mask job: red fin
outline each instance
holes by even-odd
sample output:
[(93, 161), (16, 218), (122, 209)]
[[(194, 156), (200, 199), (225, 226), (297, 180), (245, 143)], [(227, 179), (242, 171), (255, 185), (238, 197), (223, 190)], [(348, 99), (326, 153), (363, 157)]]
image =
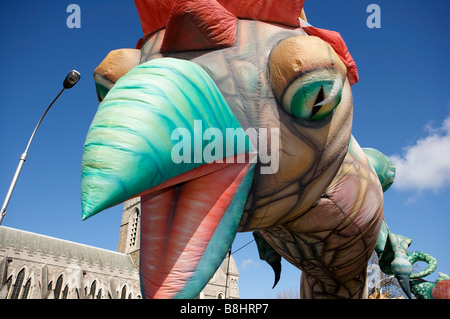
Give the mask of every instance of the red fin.
[(236, 42), (236, 36), (237, 18), (222, 6), (216, 0), (175, 0), (167, 25), (165, 34), (161, 49), (162, 52), (173, 51), (183, 51), (205, 49), (218, 49), (231, 46)]
[(272, 22), (297, 27), (300, 25), (298, 18), (300, 17), (304, 2), (304, 0), (282, 0), (284, 1), (274, 0), (218, 0), (224, 7), (236, 16), (240, 18)]
[[(244, 19), (249, 19), (277, 23), (295, 27), (299, 26), (299, 17), (303, 8), (304, 0), (284, 0), (280, 6), (280, 0), (217, 0), (199, 1), (191, 1), (190, 6), (197, 2), (207, 4), (201, 10), (205, 9), (205, 15), (212, 14), (214, 18), (217, 15), (216, 19), (223, 19), (221, 11), (224, 8), (230, 12), (235, 16)], [(178, 0), (134, 0), (140, 19), (145, 38), (152, 33), (166, 27), (172, 8)]]
[(145, 38), (150, 34), (165, 27), (171, 11), (174, 0), (135, 0), (135, 5), (137, 9), (141, 23), (141, 24)]
[(308, 25), (302, 27), (305, 32), (312, 36), (316, 36), (320, 38), (331, 46), (340, 58), (347, 68), (347, 77), (351, 86), (359, 81), (359, 77), (355, 61), (350, 54), (346, 45), (340, 34), (337, 32), (318, 28)]

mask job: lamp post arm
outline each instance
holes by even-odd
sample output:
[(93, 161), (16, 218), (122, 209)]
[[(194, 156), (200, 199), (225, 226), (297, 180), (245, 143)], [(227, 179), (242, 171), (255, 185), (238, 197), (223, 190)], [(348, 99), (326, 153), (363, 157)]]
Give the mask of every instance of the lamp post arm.
[(48, 107), (44, 113), (41, 117), (34, 130), (30, 138), (26, 148), (24, 154), (28, 154), (28, 151), (32, 141), (41, 123), (48, 112), (53, 105), (63, 92), (64, 92), (65, 88), (63, 88), (52, 102)]
[(19, 163), (14, 175), (8, 191), (1, 209), (0, 214), (0, 226), (6, 214), (6, 209), (8, 205), (16, 184), (23, 166), (26, 160), (28, 155), (28, 151), (32, 141), (41, 123), (48, 112), (52, 106), (64, 91), (66, 87), (64, 87), (48, 107), (44, 113), (41, 117), (34, 130), (30, 138), (26, 148), (23, 154), (21, 155)]
[(72, 70), (66, 77), (63, 83), (63, 88), (49, 106), (41, 117), (34, 130), (30, 138), (24, 153), (21, 155), (19, 163), (13, 178), (7, 194), (1, 209), (0, 214), (0, 226), (6, 214), (6, 209), (9, 203), (12, 194), (16, 184), (24, 163), (27, 159), (28, 153), (29, 148), (38, 128), (43, 120), (45, 116), (52, 106), (61, 95), (65, 89), (70, 89), (79, 81), (80, 77), (80, 73), (76, 70)]

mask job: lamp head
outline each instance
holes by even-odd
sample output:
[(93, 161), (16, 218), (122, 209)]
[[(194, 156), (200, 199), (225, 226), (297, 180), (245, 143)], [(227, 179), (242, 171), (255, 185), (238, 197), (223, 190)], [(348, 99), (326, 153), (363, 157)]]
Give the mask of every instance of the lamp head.
[(75, 70), (72, 70), (66, 77), (63, 83), (63, 85), (65, 89), (69, 89), (73, 87), (79, 80), (81, 76), (79, 72)]

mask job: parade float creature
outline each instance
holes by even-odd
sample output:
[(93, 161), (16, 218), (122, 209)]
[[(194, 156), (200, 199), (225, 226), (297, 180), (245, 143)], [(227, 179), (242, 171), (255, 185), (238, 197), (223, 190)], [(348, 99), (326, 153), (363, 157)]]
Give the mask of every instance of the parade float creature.
[[(283, 257), (302, 271), (301, 294), (302, 298), (364, 298), (367, 260), (375, 249), (383, 221), (383, 187), (370, 159), (352, 136), (352, 96), (350, 86), (359, 81), (356, 66), (339, 33), (316, 28), (307, 23), (302, 0), (267, 1), (209, 0), (135, 0), (144, 33), (136, 49), (121, 49), (110, 52), (94, 72), (100, 106), (87, 134), (82, 161), (82, 199), (83, 219), (137, 196), (141, 196), (140, 278), (144, 298), (195, 298), (214, 274), (228, 252), (237, 232), (254, 232), (262, 257), (275, 264)], [(392, 184), (393, 171), (388, 169), (385, 173)]]
[(438, 273), (439, 275), (435, 282), (426, 281), (420, 278), (411, 280), (410, 284), (411, 286), (411, 291), (413, 292), (417, 299), (450, 299), (450, 276), (442, 273)]

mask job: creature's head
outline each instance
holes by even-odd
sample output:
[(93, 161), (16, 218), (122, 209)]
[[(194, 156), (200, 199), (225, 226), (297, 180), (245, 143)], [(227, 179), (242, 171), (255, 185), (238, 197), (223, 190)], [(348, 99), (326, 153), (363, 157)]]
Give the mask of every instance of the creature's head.
[[(112, 51), (95, 72), (98, 95), (102, 102), (87, 136), (83, 160), (82, 185), (83, 219), (135, 196), (143, 196), (143, 210), (166, 216), (160, 224), (155, 224), (147, 230), (174, 227), (179, 218), (181, 227), (194, 228), (185, 239), (177, 239), (183, 247), (190, 247), (191, 239), (203, 241), (199, 260), (193, 271), (213, 258), (222, 260), (238, 229), (244, 231), (263, 229), (292, 219), (306, 211), (319, 199), (337, 171), (346, 153), (351, 133), (352, 109), (351, 85), (357, 81), (356, 67), (338, 33), (314, 28), (308, 24), (302, 10), (303, 0), (270, 1), (204, 0), (177, 0), (167, 1), (135, 0), (146, 37), (139, 41), (137, 50)], [(157, 236), (174, 236), (182, 228)], [(196, 228), (206, 238), (197, 238)], [(142, 223), (142, 232), (148, 227)]]

